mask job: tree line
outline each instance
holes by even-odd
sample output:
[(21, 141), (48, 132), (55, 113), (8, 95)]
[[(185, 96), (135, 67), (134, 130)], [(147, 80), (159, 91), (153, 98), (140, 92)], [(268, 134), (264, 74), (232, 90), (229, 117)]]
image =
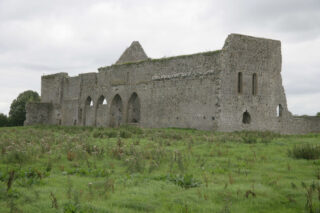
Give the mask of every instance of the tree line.
[(24, 122), (26, 119), (26, 111), (25, 107), (28, 102), (38, 102), (40, 101), (40, 97), (38, 93), (34, 91), (28, 90), (19, 94), (17, 98), (13, 100), (10, 107), (9, 116), (6, 115), (2, 113), (0, 113), (0, 127), (9, 126), (23, 126)]

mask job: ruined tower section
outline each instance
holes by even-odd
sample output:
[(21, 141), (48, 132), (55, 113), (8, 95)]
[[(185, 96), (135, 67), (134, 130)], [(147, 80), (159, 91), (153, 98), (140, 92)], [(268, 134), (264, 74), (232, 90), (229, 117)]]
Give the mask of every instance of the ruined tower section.
[(221, 67), (222, 65), (220, 98), (221, 102), (221, 111), (219, 123), (219, 131), (225, 131), (248, 130), (256, 130), (263, 131), (268, 130), (280, 132), (280, 124), (283, 120), (287, 120), (290, 115), (287, 108), (286, 98), (282, 84), (281, 73), (281, 41), (253, 37), (235, 34), (228, 35), (228, 37), (222, 50)]
[(97, 84), (97, 73), (86, 73), (84, 74), (80, 74), (79, 77), (80, 82), (79, 97), (79, 104), (78, 119), (77, 123), (80, 125), (89, 126), (95, 126), (96, 124), (96, 115), (97, 103), (99, 86)]
[(68, 74), (66, 73), (56, 73), (58, 74), (48, 75), (42, 76), (41, 83), (41, 98), (42, 102), (56, 104), (61, 104), (63, 97), (63, 82), (66, 77), (68, 77)]
[(74, 77), (65, 77), (63, 80), (63, 89), (61, 105), (62, 121), (62, 125), (69, 125), (67, 126), (75, 125), (79, 125), (79, 100), (81, 89), (81, 78), (78, 76)]
[(25, 125), (38, 124), (47, 124), (62, 125), (62, 112), (61, 108), (63, 100), (63, 95), (64, 89), (63, 87), (64, 83), (64, 79), (68, 77), (68, 73), (57, 73), (57, 74), (42, 76), (41, 81), (41, 103), (29, 103), (26, 107), (27, 114), (26, 117)]

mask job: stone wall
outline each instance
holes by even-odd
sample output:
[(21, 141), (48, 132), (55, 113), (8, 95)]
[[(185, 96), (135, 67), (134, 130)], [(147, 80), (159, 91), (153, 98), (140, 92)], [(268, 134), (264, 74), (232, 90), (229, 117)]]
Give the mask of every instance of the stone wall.
[[(221, 95), (221, 113), (219, 123), (219, 130), (224, 131), (249, 130), (259, 130), (261, 131), (268, 130), (277, 131), (276, 112), (277, 105), (281, 104), (283, 108), (283, 117), (287, 110), (286, 99), (282, 85), (281, 76), (281, 49), (280, 42), (278, 41), (233, 34), (228, 37), (222, 50), (222, 55), (221, 62), (222, 66), (221, 79), (222, 79), (220, 97)], [(250, 123), (244, 123), (243, 119), (245, 112), (250, 115)], [(253, 90), (253, 82), (254, 74), (256, 79), (256, 86)], [(239, 83), (241, 88), (239, 92)]]
[(288, 110), (281, 75), (281, 45), (279, 41), (234, 34), (230, 34), (221, 50), (167, 58), (155, 59), (149, 59), (138, 42), (133, 42), (120, 58), (116, 64), (98, 69), (99, 73), (87, 73), (74, 77), (69, 77), (65, 72), (42, 77), (42, 85), (41, 94), (43, 103), (35, 104), (29, 104), (27, 108), (27, 119), (26, 124), (50, 124), (96, 126), (109, 126), (116, 127), (122, 124), (131, 123), (144, 127), (174, 127), (224, 131), (253, 130), (263, 131), (267, 130), (288, 134), (315, 132), (320, 131), (320, 119), (312, 117), (293, 117)]
[(63, 89), (62, 110), (62, 115), (63, 113), (62, 120), (62, 125), (78, 125), (79, 123), (78, 119), (79, 107), (79, 100), (81, 88), (81, 79), (78, 75), (77, 77), (66, 77), (63, 82)]
[[(139, 117), (139, 125), (145, 127), (165, 127), (170, 126), (187, 128), (212, 129), (216, 128), (217, 124), (215, 119), (217, 115), (217, 108), (216, 110), (218, 87), (218, 76), (219, 72), (218, 65), (219, 52), (211, 52), (203, 54), (198, 54), (180, 57), (175, 57), (156, 60), (149, 60), (138, 63), (132, 63), (120, 65), (116, 65), (99, 69), (97, 76), (98, 81), (96, 85), (92, 87), (92, 80), (90, 84), (82, 82), (82, 91), (80, 104), (82, 107), (86, 120), (90, 119), (90, 125), (95, 122), (99, 127), (104, 117), (108, 119), (103, 121), (104, 125), (116, 126), (123, 123), (132, 123), (130, 112), (139, 111), (140, 115), (135, 114), (135, 117)], [(98, 100), (101, 96), (106, 97), (108, 105), (104, 106), (105, 111), (100, 110), (97, 106)], [(85, 103), (88, 96), (92, 99), (94, 103), (92, 107), (85, 107)], [(136, 96), (136, 101), (140, 103), (131, 105), (129, 103), (133, 96)], [(136, 109), (130, 107), (136, 105)], [(121, 117), (119, 122), (119, 112)], [(113, 102), (116, 97), (117, 101)]]
[(293, 116), (288, 119), (284, 120), (281, 122), (279, 122), (281, 128), (281, 133), (286, 134), (300, 134), (313, 133), (320, 132), (320, 117), (314, 116)]
[(57, 73), (57, 74), (42, 76), (41, 81), (41, 101), (47, 103), (61, 104), (62, 99), (63, 95), (63, 83), (64, 79), (69, 75), (66, 73)]
[(61, 125), (61, 117), (62, 117), (61, 113), (61, 109), (59, 105), (50, 103), (27, 103), (26, 105), (26, 109), (27, 113), (26, 116), (26, 120), (24, 123), (24, 125), (45, 124)]
[(42, 124), (48, 124), (50, 123), (49, 119), (49, 115), (52, 108), (52, 104), (50, 103), (27, 103), (26, 105), (26, 109), (27, 113), (26, 116), (26, 120), (23, 125)]

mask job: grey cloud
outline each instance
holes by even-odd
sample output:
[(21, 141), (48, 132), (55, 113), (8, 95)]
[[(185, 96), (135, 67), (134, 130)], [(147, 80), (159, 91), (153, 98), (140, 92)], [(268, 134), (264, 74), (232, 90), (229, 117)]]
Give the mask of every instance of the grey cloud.
[[(40, 78), (42, 74), (49, 74), (57, 72), (67, 72), (71, 75), (76, 75), (80, 73), (96, 71), (98, 67), (113, 64), (132, 40), (139, 40), (149, 57), (158, 57), (192, 53), (196, 52), (220, 49), (227, 35), (233, 32), (280, 39), (283, 45), (283, 79), (289, 101), (296, 105), (302, 94), (308, 97), (314, 97), (318, 91), (316, 79), (319, 79), (320, 66), (317, 62), (318, 50), (320, 46), (320, 0), (284, 0), (280, 1), (270, 0), (221, 1), (201, 0), (165, 0), (161, 1), (139, 0), (134, 1), (126, 0), (58, 0), (54, 1), (46, 0), (0, 0), (0, 74), (7, 77), (0, 78), (0, 90), (7, 94), (0, 93), (0, 112), (5, 112), (5, 102), (8, 108), (11, 102), (19, 92), (27, 89), (40, 90)], [(320, 101), (313, 101), (313, 107), (292, 108), (293, 112), (313, 113), (316, 107), (320, 108)], [(306, 77), (303, 81), (299, 71), (303, 69)], [(299, 50), (303, 51), (307, 56), (301, 57)]]
[(312, 94), (305, 94), (302, 96), (291, 95), (287, 95), (288, 101), (288, 105), (289, 109), (293, 114), (300, 115), (307, 115), (305, 114), (312, 115), (316, 115), (316, 113), (320, 112), (319, 107), (319, 103), (315, 100), (319, 100), (320, 98), (320, 93), (316, 93)]
[(262, 1), (251, 0), (241, 1), (236, 1), (227, 0), (221, 1), (220, 5), (215, 2), (212, 2), (206, 13), (203, 17), (202, 21), (215, 19), (216, 17), (212, 15), (213, 11), (219, 14), (221, 18), (219, 19), (221, 26), (228, 30), (247, 31), (262, 32), (262, 35), (267, 33), (279, 36), (284, 36), (291, 41), (296, 42), (305, 39), (315, 39), (319, 37), (320, 29), (320, 1), (316, 0), (307, 0), (303, 1), (299, 0), (284, 0), (280, 1), (276, 0)]

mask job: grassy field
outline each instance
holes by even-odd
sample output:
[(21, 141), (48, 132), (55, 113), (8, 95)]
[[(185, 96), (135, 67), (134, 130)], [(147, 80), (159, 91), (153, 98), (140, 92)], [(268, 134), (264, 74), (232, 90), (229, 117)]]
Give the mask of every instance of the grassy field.
[(0, 212), (129, 212), (206, 212), (273, 212), (317, 212), (320, 208), (320, 170), (319, 149), (320, 134), (313, 134), (297, 136), (283, 136), (266, 132), (262, 133), (252, 132), (218, 133), (185, 129), (143, 129), (127, 126), (115, 129), (45, 126), (32, 127), (0, 128)]

